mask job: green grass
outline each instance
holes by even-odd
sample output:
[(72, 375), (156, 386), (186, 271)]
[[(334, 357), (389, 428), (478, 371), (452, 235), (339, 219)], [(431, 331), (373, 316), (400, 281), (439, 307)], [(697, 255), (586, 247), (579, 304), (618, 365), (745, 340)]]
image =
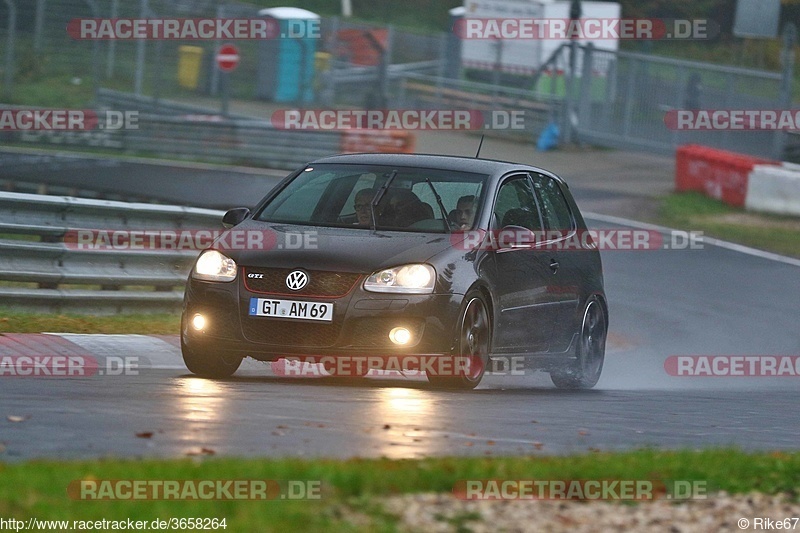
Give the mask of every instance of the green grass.
[(732, 207), (698, 193), (674, 193), (663, 198), (658, 222), (667, 226), (692, 231), (702, 231), (705, 235), (731, 241), (756, 248), (800, 258), (800, 218), (754, 213)]
[[(641, 450), (616, 454), (602, 453), (561, 457), (440, 458), (419, 460), (362, 460), (236, 459), (116, 461), (59, 462), (47, 461), (0, 465), (0, 517), (95, 520), (130, 518), (136, 520), (177, 517), (207, 517), (226, 518), (229, 531), (248, 531), (318, 530), (323, 527), (342, 531), (363, 530), (394, 530), (394, 519), (381, 511), (379, 497), (422, 492), (452, 492), (456, 481), (472, 479), (531, 479), (548, 480), (592, 479), (705, 481), (711, 491), (783, 493), (796, 497), (796, 481), (800, 476), (800, 453), (777, 452), (748, 454), (734, 449), (668, 452), (652, 450)], [(114, 480), (178, 480), (195, 479), (228, 480), (239, 479), (320, 481), (322, 491), (321, 500), (298, 501), (278, 500), (265, 502), (247, 501), (84, 501), (71, 499), (66, 495), (70, 481), (83, 479)], [(359, 528), (348, 518), (356, 515), (371, 517), (372, 525), (361, 524)]]
[(102, 316), (97, 316), (66, 314), (41, 314), (21, 312), (8, 309), (0, 309), (0, 333), (26, 333), (59, 332), (108, 334), (178, 334), (180, 330), (180, 314), (133, 314)]

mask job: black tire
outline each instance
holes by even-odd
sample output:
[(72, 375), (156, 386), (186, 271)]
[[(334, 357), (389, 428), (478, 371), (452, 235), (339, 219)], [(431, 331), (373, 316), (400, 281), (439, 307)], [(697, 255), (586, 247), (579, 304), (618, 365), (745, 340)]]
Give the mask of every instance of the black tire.
[(477, 291), (472, 291), (465, 296), (466, 303), (459, 319), (457, 346), (458, 353), (453, 354), (452, 368), (458, 370), (465, 369), (464, 373), (456, 370), (452, 375), (443, 376), (429, 370), (425, 370), (429, 381), (434, 387), (467, 390), (474, 389), (480, 382), (489, 363), (489, 356), (491, 344), (491, 320), (488, 312), (488, 308), (481, 293)]
[(200, 350), (189, 348), (181, 341), (181, 348), (184, 362), (189, 371), (201, 377), (214, 378), (226, 378), (232, 376), (238, 369), (241, 364), (243, 358), (239, 356), (234, 356), (213, 351)]
[(587, 302), (582, 315), (581, 328), (575, 350), (576, 359), (565, 368), (551, 371), (550, 376), (551, 380), (556, 387), (562, 389), (589, 389), (595, 386), (599, 379), (603, 368), (608, 325), (605, 309), (601, 302), (596, 296), (592, 296)]

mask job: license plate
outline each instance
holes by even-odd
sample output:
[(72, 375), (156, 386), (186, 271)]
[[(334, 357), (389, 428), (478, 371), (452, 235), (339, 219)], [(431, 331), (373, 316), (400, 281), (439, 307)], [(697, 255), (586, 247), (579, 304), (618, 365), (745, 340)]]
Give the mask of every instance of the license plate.
[(250, 298), (249, 315), (282, 318), (311, 320), (331, 322), (333, 318), (333, 303), (327, 303), (287, 300), (256, 298)]

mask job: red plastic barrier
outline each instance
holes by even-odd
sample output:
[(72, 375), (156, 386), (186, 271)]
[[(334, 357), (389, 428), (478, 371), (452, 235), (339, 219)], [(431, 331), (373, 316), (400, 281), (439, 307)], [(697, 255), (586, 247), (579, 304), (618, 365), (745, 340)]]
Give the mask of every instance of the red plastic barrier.
[(375, 40), (384, 50), (388, 42), (388, 29), (371, 29), (367, 30), (353, 29), (347, 29), (337, 32), (337, 37), (338, 45), (337, 56), (343, 56), (348, 57), (350, 62), (356, 65), (371, 66), (375, 66), (380, 63), (381, 53), (376, 47)]
[(411, 132), (405, 131), (383, 130), (364, 130), (352, 130), (344, 131), (342, 135), (341, 146), (341, 152), (346, 153), (414, 153), (415, 137)]
[(676, 152), (676, 169), (675, 186), (677, 192), (690, 191), (696, 191), (701, 192), (710, 197), (718, 199), (730, 205), (744, 207), (747, 190), (749, 175), (755, 165), (762, 164), (769, 164), (780, 165), (778, 162), (698, 145), (685, 145), (678, 148)]

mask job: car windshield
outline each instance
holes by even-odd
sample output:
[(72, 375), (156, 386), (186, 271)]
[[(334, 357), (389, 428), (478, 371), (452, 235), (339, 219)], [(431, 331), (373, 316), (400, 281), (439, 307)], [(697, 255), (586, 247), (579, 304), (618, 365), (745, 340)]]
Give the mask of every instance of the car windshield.
[[(474, 223), (486, 179), (485, 175), (437, 169), (360, 165), (319, 164), (308, 167), (280, 190), (254, 218), (261, 221), (307, 225), (369, 229), (373, 227), (386, 230), (434, 233), (471, 229)], [(376, 206), (372, 207), (373, 200), (382, 188), (386, 188)], [(441, 206), (437, 198), (437, 193), (441, 200)]]

